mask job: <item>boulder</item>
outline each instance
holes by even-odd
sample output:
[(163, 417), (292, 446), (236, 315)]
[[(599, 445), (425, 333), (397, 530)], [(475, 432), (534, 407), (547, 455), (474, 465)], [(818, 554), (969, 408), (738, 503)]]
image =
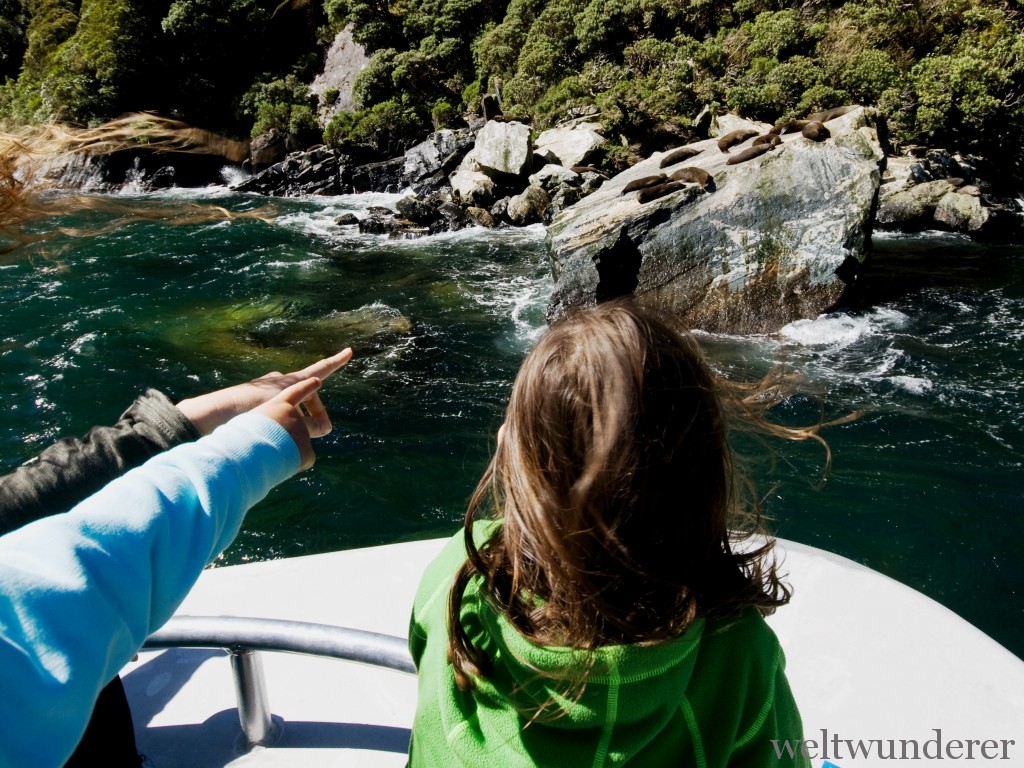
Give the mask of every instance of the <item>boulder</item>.
[(897, 228), (905, 230), (922, 229), (935, 226), (934, 219), (935, 208), (946, 195), (954, 192), (954, 187), (948, 180), (942, 179), (906, 186), (902, 189), (897, 186), (898, 182), (895, 179), (881, 185), (876, 220), (879, 225), (888, 228)]
[(596, 158), (605, 142), (605, 138), (599, 133), (600, 124), (587, 122), (569, 128), (557, 127), (542, 132), (535, 142), (535, 151), (543, 155), (548, 152), (557, 157), (559, 163), (566, 167), (585, 164)]
[(481, 226), (487, 228), (493, 228), (498, 225), (490, 212), (482, 208), (471, 206), (466, 208), (465, 212), (471, 219)]
[(401, 176), (404, 165), (404, 157), (396, 157), (388, 160), (363, 164), (352, 169), (351, 182), (352, 191), (357, 193), (364, 192), (376, 192), (397, 193), (401, 187)]
[(554, 192), (550, 193), (550, 202), (548, 206), (545, 210), (542, 217), (545, 223), (550, 223), (557, 214), (579, 201), (585, 195), (581, 186), (561, 185)]
[(399, 214), (407, 220), (423, 225), (428, 225), (440, 217), (436, 206), (432, 201), (413, 195), (400, 198), (396, 205)]
[(477, 134), (474, 152), (474, 159), (483, 172), (491, 176), (506, 177), (521, 177), (530, 171), (532, 163), (532, 151), (529, 126), (519, 122), (502, 122), (491, 120)]
[(305, 152), (292, 153), (282, 161), (233, 186), (234, 190), (277, 196), (335, 195), (349, 191), (350, 170), (345, 162), (346, 158), (324, 147), (318, 147)]
[(958, 190), (946, 194), (937, 203), (934, 210), (934, 220), (952, 231), (970, 234), (976, 234), (982, 230), (989, 217), (989, 212), (983, 205), (979, 197), (963, 193)]
[[(1017, 242), (1024, 232), (1024, 222), (1014, 194), (1005, 192), (1002, 196), (991, 194), (991, 185), (979, 177), (979, 166), (986, 165), (981, 158), (950, 154), (944, 150), (917, 147), (907, 156), (889, 158), (880, 189), (876, 221), (880, 227), (902, 231), (937, 229), (958, 232), (980, 240), (1000, 242)], [(991, 166), (985, 168), (985, 174), (999, 173)]]
[(580, 175), (560, 165), (554, 164), (548, 164), (535, 173), (529, 176), (529, 183), (541, 187), (550, 194), (563, 185), (578, 187), (582, 186), (583, 180)]
[(715, 183), (707, 190), (689, 183), (642, 203), (639, 198), (652, 196), (650, 189), (622, 194), (627, 183), (659, 173), (660, 152), (606, 182), (600, 189), (559, 214), (547, 230), (555, 284), (547, 315), (551, 321), (573, 308), (624, 295), (634, 295), (639, 303), (674, 313), (691, 327), (726, 333), (770, 333), (797, 319), (815, 317), (835, 303), (845, 288), (841, 276), (855, 270), (867, 253), (872, 211), (884, 158), (877, 132), (885, 126), (875, 110), (860, 108), (828, 123), (832, 138), (814, 143), (797, 134), (784, 135), (782, 144), (761, 156), (728, 166), (731, 155), (717, 151), (715, 138), (694, 144), (705, 153), (689, 162), (711, 173)]
[(489, 210), (490, 213), (495, 220), (499, 222), (504, 221), (508, 221), (508, 205), (511, 198), (510, 196), (505, 196), (495, 201)]
[(531, 184), (521, 193), (510, 198), (507, 207), (507, 216), (514, 224), (523, 225), (542, 220), (544, 213), (550, 202), (550, 198), (547, 192), (539, 186)]
[(250, 146), (250, 160), (253, 171), (256, 172), (279, 162), (287, 156), (286, 135), (274, 127), (253, 139)]
[(430, 134), (426, 140), (406, 151), (402, 173), (402, 181), (408, 185), (414, 185), (427, 179), (440, 171), (450, 172), (474, 145), (475, 138), (472, 131), (465, 129), (454, 130), (445, 129)]
[(494, 198), (496, 187), (495, 181), (481, 171), (458, 170), (448, 178), (453, 192), (467, 205), (480, 206), (487, 206)]

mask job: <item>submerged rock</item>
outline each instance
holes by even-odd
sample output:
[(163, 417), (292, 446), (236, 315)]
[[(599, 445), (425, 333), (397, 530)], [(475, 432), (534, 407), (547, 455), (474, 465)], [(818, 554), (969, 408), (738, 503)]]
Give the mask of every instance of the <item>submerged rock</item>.
[[(684, 162), (712, 173), (714, 184), (706, 191), (696, 184), (667, 188), (664, 195), (642, 205), (636, 192), (621, 194), (629, 181), (659, 174), (660, 152), (606, 182), (599, 190), (559, 214), (549, 227), (549, 246), (556, 283), (548, 310), (550, 320), (571, 309), (622, 295), (634, 295), (639, 303), (669, 310), (693, 327), (716, 332), (745, 333), (773, 332), (795, 319), (815, 317), (835, 303), (844, 290), (844, 279), (865, 257), (884, 155), (877, 131), (884, 126), (875, 110), (861, 108), (827, 123), (832, 138), (816, 143), (796, 134), (784, 135), (782, 145), (742, 164), (725, 166), (730, 154), (719, 152), (715, 138), (693, 144), (703, 153)], [(731, 150), (742, 151), (753, 142), (749, 138)], [(729, 130), (741, 127), (731, 120)]]
[(331, 354), (345, 346), (351, 346), (358, 356), (389, 352), (402, 345), (413, 330), (413, 321), (396, 309), (376, 302), (348, 310), (323, 311), (320, 307), (306, 303), (275, 299), (267, 301), (242, 304), (200, 304), (187, 309), (175, 308), (173, 321), (159, 323), (160, 337), (170, 345), (193, 349), (197, 339), (202, 339), (204, 352), (221, 360), (259, 360), (270, 369), (297, 370), (315, 359)]

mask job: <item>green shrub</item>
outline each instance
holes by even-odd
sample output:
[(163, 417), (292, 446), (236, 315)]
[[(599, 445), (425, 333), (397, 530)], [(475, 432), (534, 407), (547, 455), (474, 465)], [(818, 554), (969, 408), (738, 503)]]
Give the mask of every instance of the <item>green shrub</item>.
[(240, 106), (242, 113), (253, 120), (250, 135), (254, 138), (272, 129), (276, 129), (303, 140), (308, 140), (319, 131), (315, 115), (316, 96), (292, 74), (282, 78), (254, 84), (241, 99)]
[(451, 127), (455, 125), (459, 118), (459, 113), (453, 105), (446, 100), (442, 99), (436, 102), (432, 108), (431, 113), (431, 120), (434, 130), (436, 131)]
[(790, 55), (803, 52), (806, 41), (806, 29), (799, 12), (791, 9), (774, 12), (764, 12), (759, 14), (753, 23), (747, 22), (741, 28), (749, 34), (748, 55), (752, 57), (762, 57), (780, 60)]
[(852, 56), (838, 74), (839, 85), (850, 94), (851, 99), (856, 103), (869, 104), (877, 103), (882, 93), (897, 85), (907, 74), (900, 71), (888, 52), (875, 49), (867, 49), (858, 52)]
[(378, 151), (384, 151), (396, 144), (410, 144), (419, 139), (425, 128), (425, 120), (412, 108), (393, 100), (389, 100), (354, 113), (342, 112), (336, 115), (330, 122), (324, 132), (324, 141), (329, 145), (336, 148), (343, 148), (347, 144), (369, 144)]
[(461, 99), (463, 108), (467, 113), (480, 114), (481, 108), (481, 84), (479, 80), (474, 80), (462, 90)]
[(850, 103), (849, 95), (845, 91), (823, 84), (818, 84), (808, 89), (802, 94), (801, 98), (794, 111), (798, 115), (803, 116), (815, 112), (822, 111)]

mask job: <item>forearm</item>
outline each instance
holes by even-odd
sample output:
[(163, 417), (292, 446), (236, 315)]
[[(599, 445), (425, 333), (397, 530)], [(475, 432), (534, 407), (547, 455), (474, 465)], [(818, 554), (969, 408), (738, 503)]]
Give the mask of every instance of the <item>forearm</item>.
[(184, 598), (202, 569), (233, 540), (246, 510), (299, 468), (298, 450), (286, 431), (269, 418), (247, 413), (200, 441), (176, 447), (112, 482), (65, 515), (44, 518), (0, 539), (0, 689), (0, 765), (59, 765), (70, 754), (87, 721), (96, 693), (135, 653), (147, 635), (163, 624)]
[(199, 434), (186, 417), (159, 391), (151, 390), (137, 399), (114, 426), (93, 428), (83, 439), (65, 438), (50, 446), (36, 457), (9, 474), (0, 478), (0, 534), (4, 534), (42, 517), (67, 511), (117, 477), (159, 453), (181, 443), (197, 439)]

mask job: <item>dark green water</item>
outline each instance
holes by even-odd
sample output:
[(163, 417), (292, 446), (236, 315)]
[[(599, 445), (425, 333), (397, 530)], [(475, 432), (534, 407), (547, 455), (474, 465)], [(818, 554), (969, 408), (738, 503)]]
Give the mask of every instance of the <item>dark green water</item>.
[[(134, 223), (91, 238), (58, 240), (0, 268), (0, 384), (7, 400), (0, 422), (0, 469), (11, 468), (60, 436), (112, 421), (139, 392), (151, 385), (179, 398), (277, 370), (290, 370), (346, 345), (354, 346), (357, 359), (323, 388), (336, 432), (319, 442), (316, 468), (282, 486), (248, 516), (243, 532), (223, 562), (267, 559), (450, 534), (487, 459), (512, 377), (541, 328), (549, 287), (542, 228), (497, 232), (474, 231), (413, 241), (369, 237), (332, 225), (337, 214), (396, 199), (380, 196), (275, 202), (275, 219), (180, 226)], [(882, 238), (861, 295), (846, 312), (790, 326), (776, 337), (701, 337), (716, 367), (752, 375), (781, 360), (801, 371), (820, 394), (785, 405), (781, 417), (796, 424), (858, 410), (862, 418), (825, 433), (832, 449), (832, 471), (823, 476), (823, 451), (814, 445), (777, 446), (773, 459), (756, 461), (755, 474), (779, 535), (842, 553), (927, 593), (1024, 657), (1024, 247), (985, 248), (947, 237)], [(204, 200), (240, 211), (266, 203), (253, 198), (215, 195)], [(159, 199), (182, 207), (198, 199), (179, 194)]]

